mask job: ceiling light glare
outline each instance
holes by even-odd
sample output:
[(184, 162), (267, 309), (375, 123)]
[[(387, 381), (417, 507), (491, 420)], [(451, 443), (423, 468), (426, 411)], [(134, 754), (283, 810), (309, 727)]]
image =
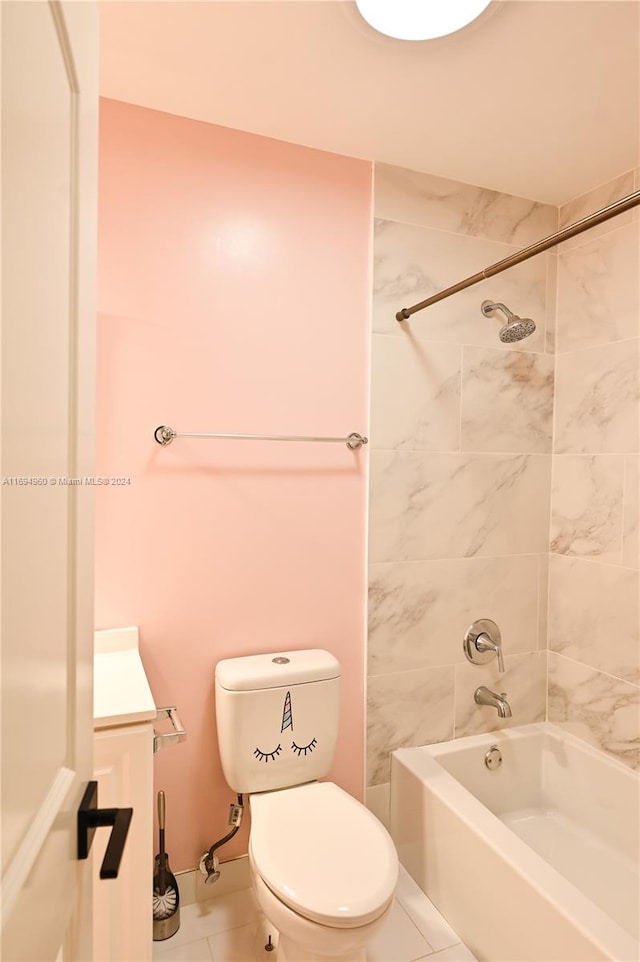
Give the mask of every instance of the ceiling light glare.
[(473, 21), (489, 6), (490, 0), (355, 0), (356, 6), (363, 18), (377, 31), (390, 37), (402, 40), (418, 41), (438, 38), (457, 31)]

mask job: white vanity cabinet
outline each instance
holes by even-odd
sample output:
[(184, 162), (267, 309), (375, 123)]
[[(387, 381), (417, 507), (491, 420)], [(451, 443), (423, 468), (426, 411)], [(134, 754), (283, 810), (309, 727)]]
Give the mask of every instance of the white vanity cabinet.
[(109, 829), (97, 829), (91, 852), (94, 867), (93, 878), (93, 962), (151, 962), (152, 949), (153, 805), (153, 744), (156, 709), (139, 654), (137, 628), (96, 632), (94, 677), (94, 777), (98, 784), (98, 803), (100, 808), (132, 807), (133, 815), (117, 879), (100, 879), (99, 872), (109, 835)]

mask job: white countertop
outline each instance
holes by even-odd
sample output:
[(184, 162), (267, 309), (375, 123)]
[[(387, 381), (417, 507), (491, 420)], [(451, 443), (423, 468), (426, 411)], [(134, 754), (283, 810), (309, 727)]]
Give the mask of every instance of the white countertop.
[(156, 707), (143, 666), (139, 651), (138, 627), (125, 628), (96, 631), (94, 635), (94, 728), (111, 727), (156, 719)]

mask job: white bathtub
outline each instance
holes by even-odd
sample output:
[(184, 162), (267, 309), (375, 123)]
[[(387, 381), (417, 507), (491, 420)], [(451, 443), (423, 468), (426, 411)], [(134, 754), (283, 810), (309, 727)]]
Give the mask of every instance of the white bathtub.
[[(640, 779), (636, 773), (551, 724), (539, 723), (420, 748), (401, 749), (393, 753), (391, 781), (391, 831), (402, 863), (481, 962), (640, 962), (640, 888), (638, 879)], [(503, 758), (500, 768), (490, 771), (483, 760), (491, 745), (498, 745)]]

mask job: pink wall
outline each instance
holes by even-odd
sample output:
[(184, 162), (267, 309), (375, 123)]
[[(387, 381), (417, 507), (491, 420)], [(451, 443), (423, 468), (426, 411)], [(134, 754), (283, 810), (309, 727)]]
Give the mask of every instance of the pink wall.
[[(216, 744), (213, 685), (215, 663), (222, 658), (281, 649), (324, 647), (335, 653), (344, 668), (341, 737), (331, 778), (360, 799), (363, 787), (366, 452), (353, 453), (341, 445), (179, 440), (163, 450), (153, 440), (153, 428), (164, 423), (182, 431), (340, 435), (367, 431), (371, 220), (371, 164), (112, 101), (101, 102), (97, 473), (131, 478), (131, 484), (98, 491), (96, 543), (96, 628), (139, 625), (143, 658), (157, 704), (177, 704), (189, 736), (185, 743), (156, 755), (156, 787), (167, 791), (168, 843), (174, 870), (193, 868), (203, 850), (226, 831), (227, 804), (234, 799), (221, 774)], [(220, 853), (224, 859), (247, 849), (245, 830)]]

